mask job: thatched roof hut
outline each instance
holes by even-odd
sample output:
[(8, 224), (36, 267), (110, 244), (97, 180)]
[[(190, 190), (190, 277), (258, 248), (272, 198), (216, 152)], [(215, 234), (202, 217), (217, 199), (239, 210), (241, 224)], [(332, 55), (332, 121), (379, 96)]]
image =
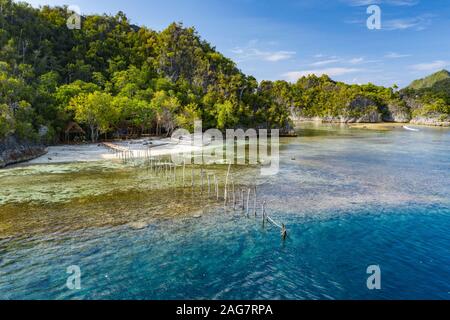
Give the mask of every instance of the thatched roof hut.
[(76, 138), (74, 137), (82, 138), (80, 137), (85, 136), (85, 131), (75, 122), (70, 122), (66, 127), (64, 131), (65, 133), (65, 138), (66, 142), (67, 142)]

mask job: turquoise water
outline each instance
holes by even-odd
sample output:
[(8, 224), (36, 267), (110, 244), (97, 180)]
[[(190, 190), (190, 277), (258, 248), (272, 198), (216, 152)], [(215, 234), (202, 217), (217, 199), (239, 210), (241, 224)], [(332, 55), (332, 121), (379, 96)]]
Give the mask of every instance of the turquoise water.
[[(286, 224), (289, 236), (283, 243), (278, 229), (262, 223), (260, 215), (247, 217), (241, 212), (210, 204), (199, 214), (155, 215), (154, 211), (137, 214), (138, 209), (130, 206), (128, 215), (119, 223), (97, 223), (106, 216), (79, 221), (75, 217), (49, 205), (45, 214), (45, 225), (21, 226), (22, 232), (12, 232), (12, 227), (4, 228), (5, 235), (0, 238), (0, 298), (5, 299), (450, 299), (450, 130), (425, 128), (418, 133), (407, 132), (399, 128), (389, 131), (370, 131), (331, 126), (305, 126), (300, 131), (300, 138), (283, 139), (281, 149), (281, 172), (276, 176), (268, 178), (257, 177), (259, 198), (267, 200), (267, 211), (273, 218)], [(66, 268), (77, 264), (81, 269), (81, 290), (69, 290), (66, 286)], [(366, 269), (369, 265), (380, 265), (382, 290), (368, 290)], [(11, 225), (20, 223), (12, 218), (11, 208), (19, 207), (18, 199), (0, 208), (0, 216)], [(89, 212), (105, 206), (100, 199), (97, 204), (80, 202), (75, 211)], [(43, 207), (33, 207), (33, 201), (19, 206), (32, 211), (28, 218), (36, 219)], [(145, 228), (136, 229), (125, 222), (142, 221), (143, 215), (150, 220)], [(195, 194), (188, 197), (189, 211), (198, 212), (196, 205), (191, 203), (198, 198)], [(80, 173), (79, 178), (71, 172), (70, 188), (86, 175)], [(140, 206), (151, 207), (153, 202), (140, 195)], [(169, 195), (165, 207), (181, 200)], [(67, 220), (78, 227), (61, 226)], [(114, 198), (116, 191), (108, 189)]]

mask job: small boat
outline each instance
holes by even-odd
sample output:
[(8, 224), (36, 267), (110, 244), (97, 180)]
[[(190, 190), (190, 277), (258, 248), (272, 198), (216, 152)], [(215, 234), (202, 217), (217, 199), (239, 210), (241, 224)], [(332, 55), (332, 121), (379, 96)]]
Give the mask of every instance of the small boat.
[(413, 128), (407, 126), (403, 126), (404, 129), (410, 131), (418, 132), (421, 130)]

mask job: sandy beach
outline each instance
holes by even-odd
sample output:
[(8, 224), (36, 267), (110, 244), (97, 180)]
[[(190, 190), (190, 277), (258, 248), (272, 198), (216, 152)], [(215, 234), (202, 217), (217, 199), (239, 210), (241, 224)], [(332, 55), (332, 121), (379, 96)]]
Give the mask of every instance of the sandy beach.
[[(82, 162), (91, 162), (117, 159), (117, 155), (102, 143), (97, 143), (74, 145), (60, 145), (48, 147), (48, 153), (35, 159), (16, 165), (17, 166), (25, 165)], [(199, 150), (203, 147), (192, 144), (192, 136), (187, 136), (180, 140), (174, 140), (170, 138), (147, 138), (127, 140), (120, 140), (109, 142), (121, 149), (124, 149), (132, 152), (134, 158), (145, 158), (150, 151), (151, 156), (166, 156), (174, 154), (190, 152)], [(372, 124), (363, 123), (357, 124), (345, 125), (352, 129), (387, 131), (394, 130), (404, 130), (405, 123), (376, 123)], [(412, 125), (415, 128), (426, 128), (427, 126)]]
[[(47, 154), (27, 162), (22, 163), (22, 165), (41, 164), (66, 163), (75, 162), (91, 162), (117, 159), (117, 155), (101, 143), (92, 144), (70, 145), (65, 145), (49, 146)], [(194, 151), (202, 147), (192, 145), (189, 139), (182, 141), (175, 141), (169, 138), (165, 138), (147, 139), (139, 139), (123, 141), (117, 141), (111, 142), (117, 146), (126, 149), (131, 152), (135, 158), (145, 157), (149, 149), (152, 156), (162, 156)]]

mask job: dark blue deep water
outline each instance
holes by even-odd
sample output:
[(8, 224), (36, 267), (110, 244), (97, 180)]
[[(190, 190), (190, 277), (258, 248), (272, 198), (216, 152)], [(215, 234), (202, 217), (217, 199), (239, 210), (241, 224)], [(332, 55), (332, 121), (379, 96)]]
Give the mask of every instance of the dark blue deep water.
[[(288, 226), (289, 237), (283, 243), (278, 229), (267, 224), (263, 226), (260, 216), (247, 218), (242, 213), (211, 206), (199, 217), (157, 218), (145, 228), (137, 230), (127, 225), (105, 226), (10, 237), (0, 240), (0, 299), (446, 299), (450, 299), (450, 138), (448, 130), (426, 129), (415, 136), (399, 129), (392, 132), (355, 132), (344, 129), (312, 128), (304, 132), (304, 137), (283, 142), (281, 171), (279, 175), (261, 183), (260, 194), (268, 200), (269, 214)], [(81, 290), (69, 290), (66, 286), (66, 268), (77, 264), (81, 270)], [(366, 270), (369, 265), (378, 265), (381, 270), (381, 290), (368, 290), (366, 283), (368, 276)]]

